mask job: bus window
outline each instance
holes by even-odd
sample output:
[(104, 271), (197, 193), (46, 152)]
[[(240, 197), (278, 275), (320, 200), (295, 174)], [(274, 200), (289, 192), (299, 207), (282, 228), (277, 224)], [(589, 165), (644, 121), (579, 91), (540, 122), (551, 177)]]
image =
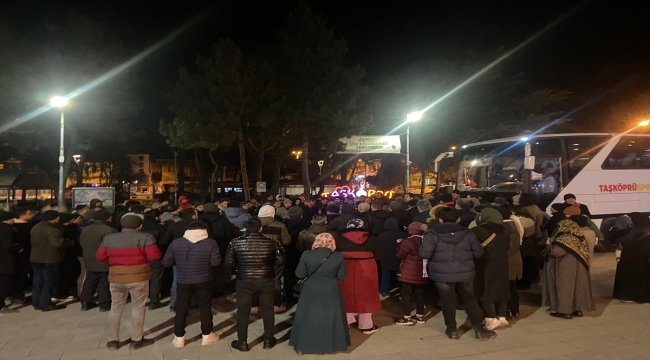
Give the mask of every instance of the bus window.
[(535, 156), (535, 168), (531, 177), (531, 185), (541, 194), (557, 194), (561, 186), (561, 173), (560, 169), (561, 165), (560, 161), (561, 157), (561, 147), (559, 139), (536, 139), (530, 142), (531, 146), (531, 154)]
[(644, 137), (624, 136), (612, 150), (602, 165), (602, 169), (608, 170), (615, 169), (650, 169), (650, 137)]
[(564, 139), (567, 147), (568, 161), (568, 173), (569, 179), (573, 179), (601, 149), (605, 145), (611, 140), (611, 137), (605, 136), (579, 136), (575, 137), (568, 137)]

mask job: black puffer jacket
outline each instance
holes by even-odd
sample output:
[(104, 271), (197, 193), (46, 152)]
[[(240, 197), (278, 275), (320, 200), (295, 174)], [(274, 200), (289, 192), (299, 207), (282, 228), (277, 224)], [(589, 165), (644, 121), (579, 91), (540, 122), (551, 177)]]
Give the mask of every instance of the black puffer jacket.
[(237, 274), (237, 279), (271, 279), (275, 277), (275, 266), (284, 264), (285, 260), (284, 248), (278, 241), (267, 237), (260, 233), (250, 233), (233, 240), (228, 247), (225, 258), (225, 264), (228, 266), (236, 266)]

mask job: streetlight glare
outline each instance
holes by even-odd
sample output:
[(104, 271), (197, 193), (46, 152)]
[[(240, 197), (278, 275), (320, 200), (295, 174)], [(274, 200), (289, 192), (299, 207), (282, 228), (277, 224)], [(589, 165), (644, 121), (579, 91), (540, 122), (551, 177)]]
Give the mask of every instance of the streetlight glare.
[(407, 121), (410, 122), (415, 122), (421, 119), (423, 114), (422, 111), (417, 111), (415, 112), (409, 113), (407, 116)]
[(527, 141), (530, 139), (527, 137), (523, 137), (522, 136), (521, 141)]
[(57, 107), (59, 108), (64, 106), (68, 104), (69, 100), (67, 97), (60, 96), (56, 96), (52, 98), (50, 103), (53, 107)]
[(650, 120), (646, 120), (639, 122), (638, 126), (639, 125), (640, 126), (648, 126), (650, 124)]

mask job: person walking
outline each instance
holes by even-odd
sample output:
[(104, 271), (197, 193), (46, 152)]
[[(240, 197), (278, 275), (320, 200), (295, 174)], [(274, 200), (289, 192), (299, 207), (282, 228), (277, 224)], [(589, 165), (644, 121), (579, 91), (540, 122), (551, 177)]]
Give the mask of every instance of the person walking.
[(455, 316), (456, 312), (455, 303), (457, 291), (464, 304), (477, 340), (487, 340), (497, 336), (495, 332), (486, 329), (482, 310), (479, 306), (474, 293), (475, 268), (474, 259), (482, 256), (484, 251), (480, 243), (473, 232), (456, 223), (460, 216), (458, 210), (446, 207), (437, 210), (435, 214), (439, 224), (433, 228), (424, 233), (422, 245), (418, 252), (421, 258), (428, 260), (427, 270), (430, 279), (434, 281), (440, 295), (443, 315), (446, 326), (446, 335), (451, 339), (459, 339)]
[(232, 348), (245, 352), (249, 350), (247, 342), (248, 330), (248, 321), (254, 296), (258, 294), (264, 325), (264, 349), (270, 349), (278, 343), (274, 336), (274, 312), (273, 306), (275, 290), (275, 277), (277, 267), (283, 265), (285, 260), (283, 247), (278, 241), (267, 237), (262, 234), (262, 223), (257, 217), (246, 220), (245, 226), (246, 230), (245, 235), (233, 240), (227, 249), (225, 261), (226, 265), (231, 267), (235, 266), (237, 271), (236, 291), (237, 303), (237, 333), (238, 339), (231, 343)]
[(161, 259), (161, 254), (152, 235), (141, 232), (143, 218), (135, 214), (126, 214), (121, 219), (122, 231), (118, 233), (107, 235), (97, 251), (97, 260), (104, 262), (108, 262), (110, 267), (108, 276), (112, 301), (108, 324), (108, 341), (106, 345), (109, 350), (119, 349), (121, 319), (129, 294), (132, 304), (130, 349), (135, 350), (154, 343), (154, 339), (145, 339), (143, 335), (146, 301), (149, 295), (149, 281), (151, 277), (149, 262)]
[(317, 235), (312, 247), (312, 251), (306, 251), (302, 255), (295, 273), (297, 277), (305, 279), (295, 315), (289, 345), (294, 347), (296, 353), (325, 354), (341, 351), (346, 351), (351, 344), (345, 304), (342, 293), (340, 282), (347, 277), (344, 257), (342, 253), (336, 251), (336, 243), (332, 235), (328, 233), (322, 233)]
[[(412, 222), (408, 227), (409, 237), (403, 241), (399, 241), (397, 253), (397, 257), (402, 260), (397, 276), (402, 285), (401, 289), (403, 317), (397, 320), (395, 324), (402, 325), (424, 324), (424, 287), (428, 281), (428, 275), (425, 267), (426, 261), (421, 258), (418, 251), (422, 244), (423, 232), (422, 227), (423, 223), (417, 222)], [(416, 314), (412, 316), (412, 311), (411, 298), (413, 292), (415, 296), (416, 308)]]
[(385, 255), (378, 238), (372, 235), (365, 227), (364, 221), (360, 219), (354, 219), (349, 221), (347, 229), (336, 236), (336, 250), (343, 253), (349, 277), (341, 281), (341, 285), (346, 306), (348, 325), (357, 322), (354, 314), (358, 314), (358, 327), (365, 334), (372, 334), (378, 331), (378, 326), (374, 325), (372, 319), (372, 313), (380, 312), (382, 308), (378, 295), (379, 291), (377, 280), (377, 261), (382, 261)]
[(55, 210), (46, 210), (41, 217), (41, 221), (32, 228), (31, 233), (31, 244), (32, 246), (30, 259), (34, 273), (32, 293), (32, 306), (37, 310), (48, 311), (61, 309), (65, 308), (65, 305), (54, 305), (51, 300), (54, 296), (59, 282), (61, 262), (62, 262), (65, 249), (73, 245), (75, 241), (65, 239), (62, 232), (58, 228), (60, 216), (59, 212)]
[(163, 260), (163, 266), (168, 267), (176, 266), (178, 275), (177, 284), (177, 307), (175, 318), (174, 332), (175, 336), (172, 342), (174, 347), (180, 348), (185, 346), (185, 330), (187, 317), (192, 299), (196, 295), (201, 318), (202, 346), (210, 345), (219, 340), (219, 336), (212, 332), (213, 326), (212, 301), (212, 284), (213, 276), (211, 267), (218, 267), (221, 262), (219, 247), (215, 240), (209, 238), (206, 224), (201, 221), (195, 221), (189, 225), (188, 229), (182, 238), (174, 240), (168, 248)]
[(503, 227), (503, 219), (501, 213), (493, 208), (484, 208), (480, 214), (480, 225), (472, 229), (484, 249), (484, 255), (475, 259), (476, 272), (475, 285), (475, 293), (483, 308), (485, 315), (485, 322), (487, 330), (492, 330), (500, 326), (509, 325), (506, 319), (507, 311), (507, 304), (510, 299), (510, 286), (509, 282), (508, 253), (510, 242), (510, 235)]
[(378, 234), (379, 241), (386, 255), (380, 262), (381, 268), (381, 272), (380, 295), (382, 296), (382, 300), (388, 297), (400, 266), (400, 260), (397, 256), (398, 246), (398, 241), (407, 238), (407, 234), (403, 231), (400, 230), (400, 226), (398, 220), (394, 218), (390, 218), (385, 221), (382, 232)]
[(92, 308), (95, 291), (97, 291), (99, 307), (99, 312), (105, 312), (110, 310), (111, 304), (111, 296), (108, 278), (109, 265), (98, 260), (96, 256), (98, 250), (106, 236), (112, 234), (117, 233), (117, 230), (109, 225), (112, 219), (111, 214), (106, 210), (102, 209), (94, 212), (92, 218), (92, 223), (83, 229), (80, 236), (80, 242), (86, 267), (86, 273), (80, 297), (81, 307), (81, 311), (86, 311)]

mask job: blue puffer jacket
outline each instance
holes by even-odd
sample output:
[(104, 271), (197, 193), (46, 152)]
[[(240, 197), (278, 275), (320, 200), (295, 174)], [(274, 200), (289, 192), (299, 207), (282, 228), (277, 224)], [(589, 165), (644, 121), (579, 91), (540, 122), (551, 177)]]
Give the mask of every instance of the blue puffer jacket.
[(177, 266), (177, 282), (180, 284), (197, 284), (207, 282), (213, 280), (212, 270), (211, 267), (219, 266), (221, 262), (221, 256), (217, 242), (207, 236), (207, 231), (195, 230), (186, 230), (184, 237), (174, 240), (168, 248), (163, 259), (163, 266), (168, 267)]
[(480, 258), (483, 254), (483, 249), (481, 244), (472, 231), (455, 223), (443, 223), (426, 232), (423, 237), (422, 245), (418, 252), (421, 258), (429, 260), (427, 268), (430, 279), (437, 282), (465, 282), (474, 280), (475, 276), (474, 258)]

